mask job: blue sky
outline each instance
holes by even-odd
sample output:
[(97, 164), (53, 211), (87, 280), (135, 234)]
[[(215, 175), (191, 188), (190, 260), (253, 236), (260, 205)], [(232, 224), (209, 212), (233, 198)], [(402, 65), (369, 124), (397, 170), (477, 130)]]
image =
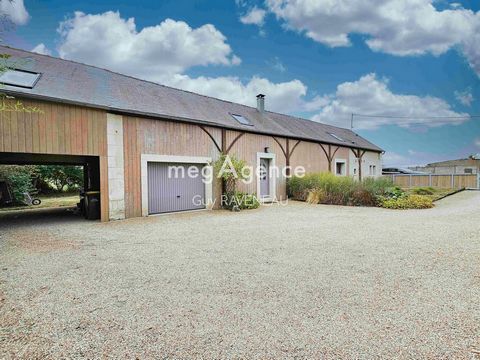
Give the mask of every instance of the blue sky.
[(354, 1), (346, 8), (335, 7), (328, 10), (325, 0), (209, 1), (24, 1), (16, 0), (13, 7), (0, 0), (1, 8), (17, 24), (3, 39), (10, 46), (37, 51), (92, 64), (154, 81), (252, 105), (257, 91), (267, 94), (266, 107), (271, 110), (285, 112), (344, 127), (350, 127), (350, 113), (375, 114), (385, 118), (355, 118), (353, 129), (386, 150), (385, 162), (389, 164), (410, 165), (466, 156), (480, 152), (480, 118), (455, 118), (480, 113), (480, 15), (478, 1), (380, 0)]

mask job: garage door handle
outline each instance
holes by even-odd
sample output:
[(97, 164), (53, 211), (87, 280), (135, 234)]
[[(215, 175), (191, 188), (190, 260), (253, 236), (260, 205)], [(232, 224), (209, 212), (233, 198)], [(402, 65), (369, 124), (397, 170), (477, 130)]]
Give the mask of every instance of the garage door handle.
[(177, 198), (180, 198), (180, 195), (177, 195)]

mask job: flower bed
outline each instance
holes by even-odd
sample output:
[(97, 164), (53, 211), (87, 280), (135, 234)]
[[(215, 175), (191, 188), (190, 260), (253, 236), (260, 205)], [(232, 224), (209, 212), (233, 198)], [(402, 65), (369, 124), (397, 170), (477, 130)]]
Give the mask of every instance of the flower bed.
[[(416, 209), (433, 207), (432, 199), (428, 195), (409, 194), (400, 188), (395, 186), (390, 179), (384, 178), (367, 178), (361, 181), (357, 181), (349, 177), (338, 177), (330, 173), (312, 173), (301, 177), (292, 177), (288, 183), (288, 191), (291, 198), (315, 204), (328, 204), (358, 206), (377, 206), (392, 209)], [(425, 190), (431, 192), (431, 189)]]

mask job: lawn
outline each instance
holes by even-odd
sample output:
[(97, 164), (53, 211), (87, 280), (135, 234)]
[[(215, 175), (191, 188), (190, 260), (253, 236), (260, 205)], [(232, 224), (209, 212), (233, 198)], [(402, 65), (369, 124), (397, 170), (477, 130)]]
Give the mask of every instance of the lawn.
[(70, 194), (52, 194), (54, 195), (42, 196), (37, 196), (41, 201), (41, 205), (31, 206), (13, 206), (0, 208), (0, 212), (4, 212), (22, 210), (26, 210), (44, 208), (67, 207), (75, 207), (79, 200), (79, 195), (77, 194), (74, 195)]

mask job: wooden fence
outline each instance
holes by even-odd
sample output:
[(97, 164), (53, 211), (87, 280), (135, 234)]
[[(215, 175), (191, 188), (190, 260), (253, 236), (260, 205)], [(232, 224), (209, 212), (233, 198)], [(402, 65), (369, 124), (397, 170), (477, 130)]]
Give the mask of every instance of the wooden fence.
[(393, 174), (391, 175), (383, 175), (393, 180), (394, 184), (403, 188), (422, 187), (430, 186), (436, 188), (444, 188), (459, 189), (463, 188), (470, 189), (480, 189), (480, 174), (448, 174), (444, 175), (436, 174)]

